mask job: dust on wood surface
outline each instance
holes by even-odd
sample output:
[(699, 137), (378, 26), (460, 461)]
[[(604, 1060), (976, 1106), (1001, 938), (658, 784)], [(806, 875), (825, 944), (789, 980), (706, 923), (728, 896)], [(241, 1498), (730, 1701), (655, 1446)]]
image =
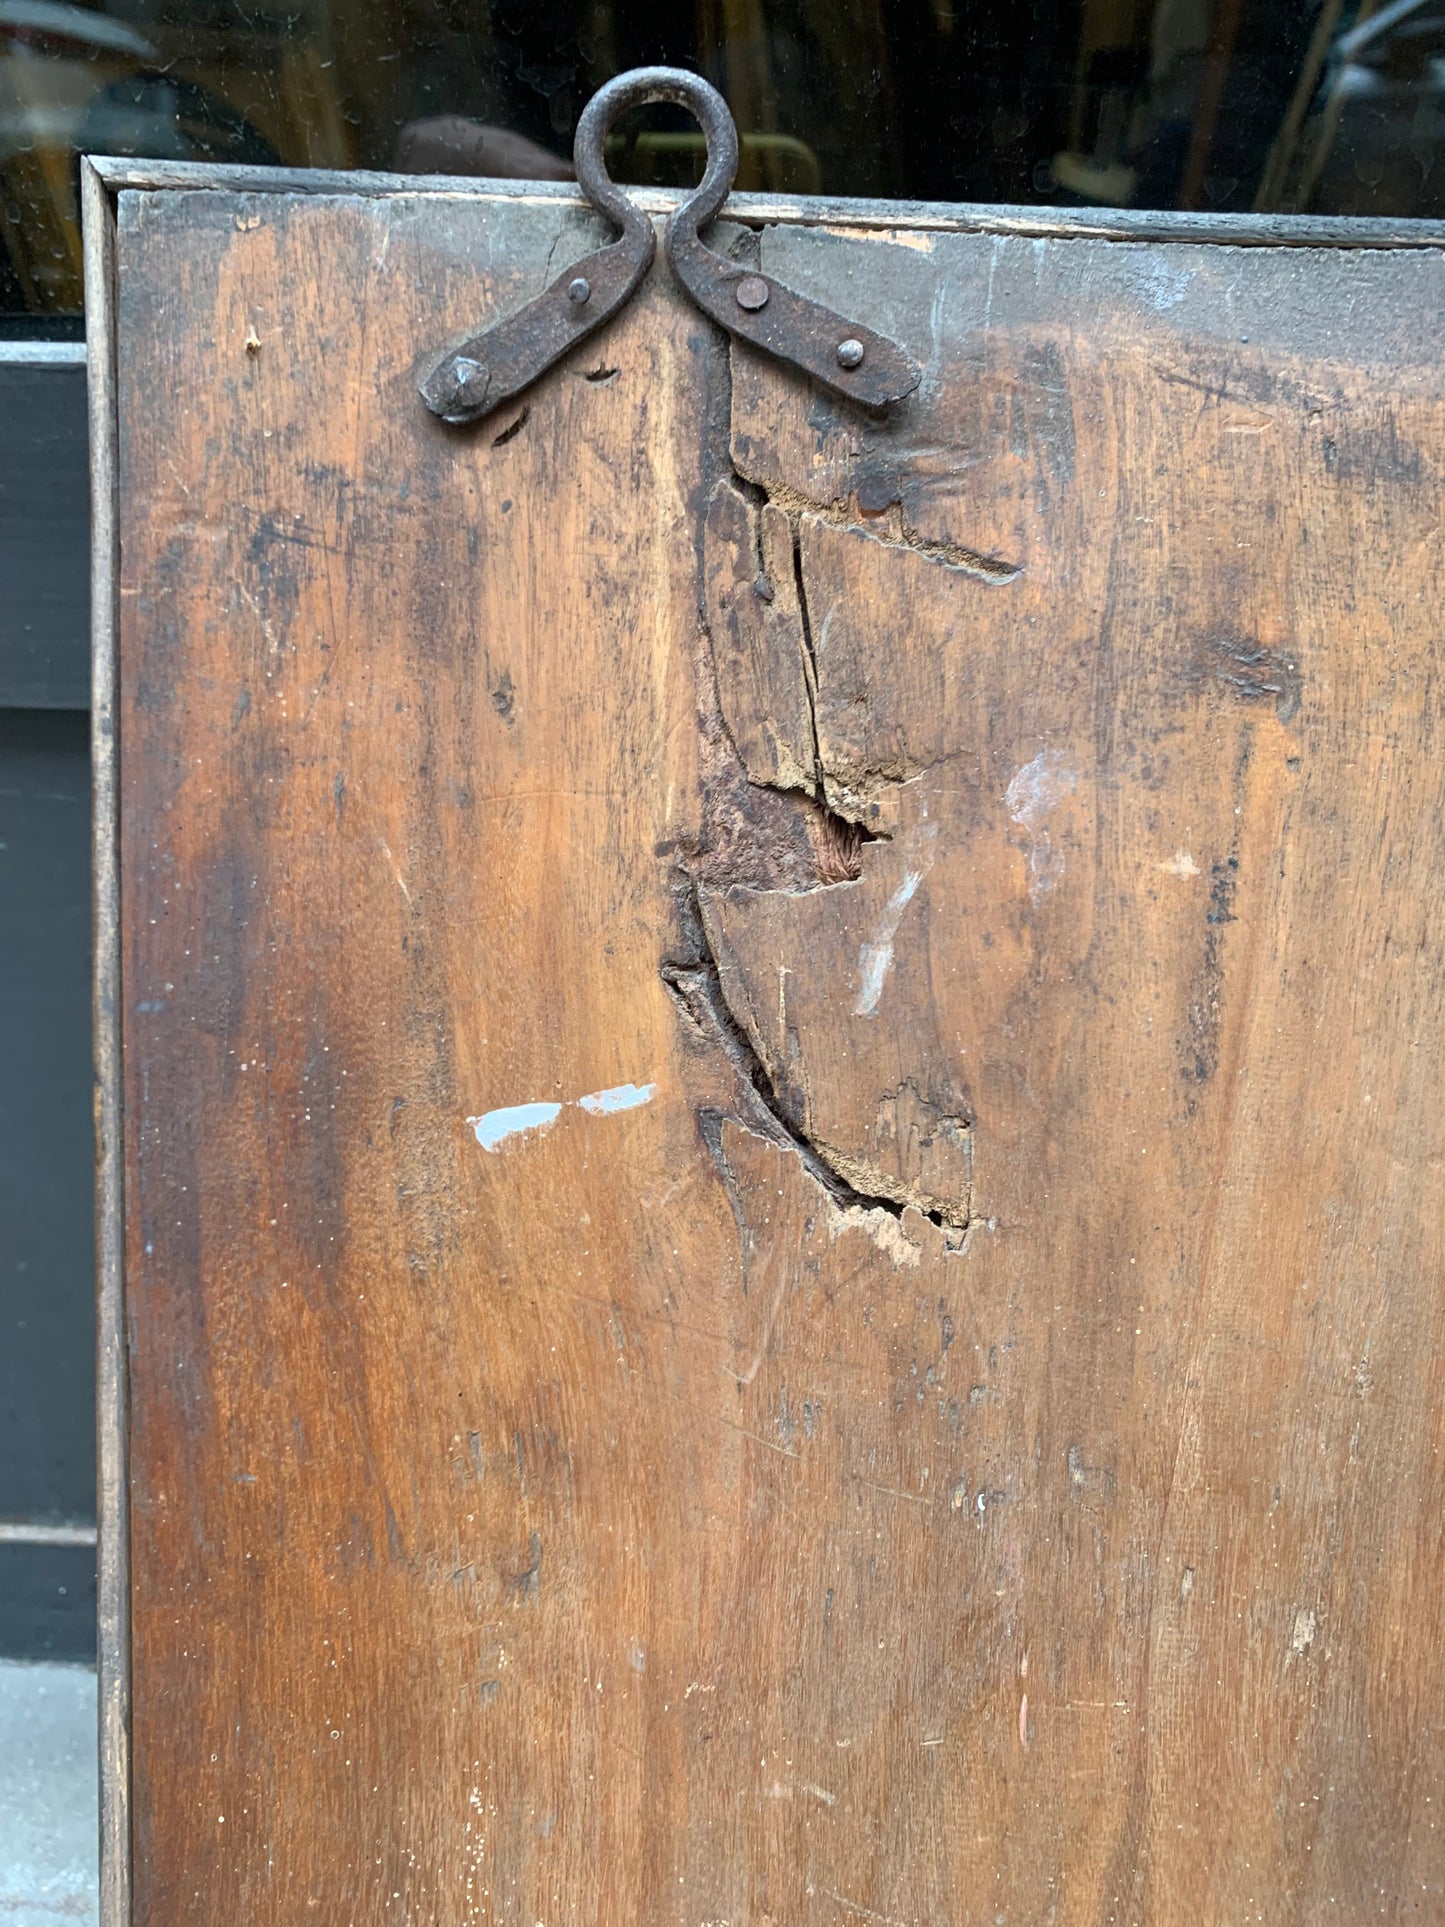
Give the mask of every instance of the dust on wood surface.
[(417, 372), (595, 242), (587, 219), (545, 203), (125, 191), (118, 198), (119, 581), (136, 1922), (421, 1923), (1140, 1923), (1418, 1919), (1445, 1906), (1442, 1612), (1442, 774), (1438, 643), (1445, 418), (1440, 258), (949, 235), (763, 234), (767, 271), (898, 336), (927, 366), (923, 390), (880, 423), (724, 341), (655, 274), (611, 330), (480, 432), (446, 431), (417, 402)]

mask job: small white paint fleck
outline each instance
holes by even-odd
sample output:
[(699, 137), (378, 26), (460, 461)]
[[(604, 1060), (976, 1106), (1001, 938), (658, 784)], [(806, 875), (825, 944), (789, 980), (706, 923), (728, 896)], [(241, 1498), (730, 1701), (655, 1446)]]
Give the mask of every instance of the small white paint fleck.
[(577, 1102), (583, 1110), (595, 1115), (606, 1115), (630, 1109), (648, 1103), (656, 1093), (656, 1085), (652, 1083), (640, 1086), (630, 1083), (582, 1096)]
[(555, 1102), (536, 1102), (497, 1109), (467, 1120), (482, 1148), (495, 1153), (507, 1138), (549, 1128), (560, 1114), (562, 1106)]
[(854, 1016), (875, 1016), (886, 978), (894, 960), (894, 939), (904, 911), (914, 895), (921, 880), (921, 871), (909, 871), (891, 895), (879, 920), (873, 939), (859, 946), (859, 994), (853, 1009)]
[(380, 846), (400, 890), (409, 907), (412, 905), (413, 900), (405, 879), (385, 839), (379, 838)]
[(1166, 312), (1180, 303), (1188, 292), (1193, 276), (1188, 269), (1168, 265), (1154, 250), (1140, 250), (1140, 254), (1149, 253), (1150, 258), (1144, 270), (1140, 292), (1144, 300), (1158, 312)]
[(1062, 851), (1054, 849), (1043, 822), (1052, 810), (1078, 787), (1078, 775), (1069, 767), (1062, 750), (1046, 749), (1016, 771), (1005, 792), (1005, 802), (1012, 819), (1029, 837), (1030, 896), (1034, 901), (1053, 890), (1066, 868)]
[(1034, 830), (1057, 804), (1077, 787), (1078, 776), (1069, 768), (1063, 751), (1047, 748), (1015, 772), (1005, 792), (1005, 800), (1012, 819), (1027, 830)]
[(802, 1793), (818, 1800), (829, 1807), (837, 1805), (837, 1796), (829, 1790), (811, 1783), (788, 1783), (775, 1779), (764, 1789), (765, 1797), (776, 1800), (792, 1800), (796, 1793)]

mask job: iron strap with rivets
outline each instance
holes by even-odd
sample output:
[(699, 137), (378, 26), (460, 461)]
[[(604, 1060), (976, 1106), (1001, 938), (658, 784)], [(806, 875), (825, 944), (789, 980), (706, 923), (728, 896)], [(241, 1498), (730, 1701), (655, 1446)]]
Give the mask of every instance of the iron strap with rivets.
[(603, 151), (604, 136), (623, 109), (655, 101), (675, 102), (693, 112), (705, 135), (707, 160), (702, 182), (669, 217), (663, 247), (677, 281), (701, 310), (731, 334), (802, 370), (826, 386), (868, 407), (878, 408), (911, 393), (922, 377), (918, 364), (898, 344), (706, 246), (700, 231), (717, 216), (733, 186), (740, 154), (736, 128), (724, 99), (709, 83), (683, 70), (658, 67), (634, 70), (611, 81), (594, 95), (579, 120), (573, 148), (578, 182), (592, 205), (622, 231), (617, 239), (575, 263), (536, 299), (448, 354), (420, 384), (427, 407), (450, 423), (472, 422), (508, 401), (619, 311), (646, 275), (656, 253), (653, 223), (607, 174)]

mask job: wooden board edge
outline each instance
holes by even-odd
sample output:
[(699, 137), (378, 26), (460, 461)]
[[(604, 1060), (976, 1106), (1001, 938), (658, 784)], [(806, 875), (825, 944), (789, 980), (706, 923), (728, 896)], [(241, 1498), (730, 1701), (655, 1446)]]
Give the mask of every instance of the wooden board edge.
[(128, 1927), (131, 1916), (129, 1661), (128, 1370), (125, 1342), (119, 863), (119, 767), (116, 624), (118, 585), (115, 305), (115, 219), (112, 195), (98, 170), (83, 161), (81, 185), (85, 262), (92, 530), (92, 671), (94, 1024), (97, 1256), (98, 1638), (100, 1830), (100, 1927)]
[[(746, 194), (733, 194), (724, 210), (727, 219), (768, 224), (1000, 234), (1037, 238), (1344, 249), (1445, 248), (1445, 220), (1065, 208)], [(94, 157), (86, 161), (111, 193), (129, 189), (144, 191), (177, 190), (324, 195), (358, 198), (430, 196), (549, 203), (571, 208), (588, 205), (572, 184), (496, 180), (436, 175), (423, 176)], [(677, 191), (645, 188), (628, 190), (644, 212), (665, 218), (685, 196)]]

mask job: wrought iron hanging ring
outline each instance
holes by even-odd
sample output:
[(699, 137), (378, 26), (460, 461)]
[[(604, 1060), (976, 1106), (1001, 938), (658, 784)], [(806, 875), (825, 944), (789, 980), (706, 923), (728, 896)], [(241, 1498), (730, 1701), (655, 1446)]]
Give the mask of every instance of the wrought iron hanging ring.
[(729, 333), (806, 372), (818, 382), (873, 409), (909, 394), (922, 376), (918, 364), (893, 341), (780, 284), (767, 274), (719, 255), (701, 239), (701, 230), (718, 215), (732, 188), (739, 160), (738, 133), (725, 100), (709, 83), (684, 70), (656, 67), (633, 70), (607, 83), (591, 98), (578, 123), (573, 150), (578, 183), (591, 205), (621, 230), (618, 238), (576, 262), (533, 301), (448, 354), (419, 385), (427, 407), (450, 423), (475, 421), (511, 399), (619, 311), (646, 275), (655, 255), (654, 223), (607, 174), (603, 143), (611, 126), (624, 109), (660, 100), (685, 106), (698, 120), (706, 141), (706, 165), (700, 185), (677, 206), (666, 226), (663, 248), (676, 279), (698, 307)]

